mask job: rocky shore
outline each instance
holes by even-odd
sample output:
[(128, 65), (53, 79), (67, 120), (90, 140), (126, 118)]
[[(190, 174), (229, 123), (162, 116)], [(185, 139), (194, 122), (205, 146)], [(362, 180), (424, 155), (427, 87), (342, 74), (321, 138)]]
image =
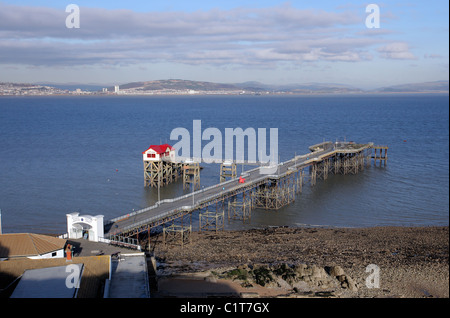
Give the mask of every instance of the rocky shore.
[(160, 297), (171, 297), (208, 296), (208, 293), (242, 297), (325, 297), (358, 298), (376, 297), (389, 298), (449, 298), (449, 233), (448, 226), (442, 227), (385, 227), (363, 228), (300, 228), (278, 227), (240, 231), (205, 232), (195, 232), (191, 234), (191, 243), (184, 246), (162, 244), (159, 239), (153, 251), (158, 264), (158, 289), (156, 293)]

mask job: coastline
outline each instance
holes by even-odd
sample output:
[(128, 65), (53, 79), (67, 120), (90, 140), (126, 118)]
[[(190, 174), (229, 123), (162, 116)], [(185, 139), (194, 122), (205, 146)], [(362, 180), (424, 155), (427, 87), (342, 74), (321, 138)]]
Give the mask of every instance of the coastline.
[[(151, 238), (155, 246), (153, 251), (158, 263), (158, 290), (156, 294), (160, 297), (184, 297), (206, 295), (211, 289), (220, 294), (220, 291), (255, 297), (284, 297), (293, 298), (316, 297), (349, 298), (449, 298), (449, 266), (448, 262), (449, 242), (449, 226), (431, 226), (429, 227), (381, 227), (359, 228), (323, 228), (275, 227), (237, 231), (207, 232), (192, 232), (192, 242), (183, 247), (174, 245), (170, 246), (161, 244), (161, 237)], [(262, 286), (246, 278), (261, 268), (270, 269), (274, 280), (269, 284)], [(282, 267), (293, 273), (300, 268), (310, 272), (309, 277), (305, 276), (299, 280), (285, 282), (286, 274), (275, 277), (273, 273), (279, 273)], [(371, 263), (379, 268), (379, 288), (367, 288), (366, 280), (371, 273), (366, 271)], [(245, 274), (245, 278), (229, 275), (237, 272)], [(332, 272), (341, 271), (339, 277)]]
[(392, 92), (328, 92), (306, 93), (297, 92), (293, 93), (275, 93), (265, 94), (247, 93), (243, 94), (231, 92), (230, 93), (224, 92), (226, 93), (217, 92), (219, 93), (206, 93), (208, 92), (194, 94), (184, 93), (142, 93), (120, 94), (107, 94), (95, 92), (75, 93), (70, 92), (68, 93), (46, 94), (0, 94), (0, 97), (168, 97), (172, 96), (177, 97), (183, 97), (196, 96), (200, 97), (209, 96), (215, 97), (228, 96), (247, 97), (251, 96), (260, 97), (288, 97), (303, 96), (301, 97), (309, 96), (313, 97), (322, 96), (371, 96), (414, 95), (449, 95), (449, 91), (394, 91)]

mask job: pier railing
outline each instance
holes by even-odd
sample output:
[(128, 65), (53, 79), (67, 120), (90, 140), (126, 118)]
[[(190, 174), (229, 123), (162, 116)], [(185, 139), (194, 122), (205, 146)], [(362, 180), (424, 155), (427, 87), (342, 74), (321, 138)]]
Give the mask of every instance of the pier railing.
[[(119, 232), (124, 232), (151, 224), (165, 222), (169, 219), (174, 218), (193, 211), (206, 204), (211, 204), (215, 200), (244, 191), (249, 188), (257, 186), (268, 179), (279, 179), (291, 173), (303, 168), (320, 163), (320, 162), (338, 154), (345, 154), (358, 153), (374, 147), (374, 143), (359, 144), (351, 142), (324, 142), (310, 147), (311, 152), (303, 155), (295, 156), (291, 159), (273, 166), (277, 168), (276, 173), (272, 174), (266, 174), (262, 173), (258, 177), (254, 172), (265, 167), (259, 167), (243, 172), (244, 177), (253, 173), (252, 178), (243, 184), (236, 182), (237, 176), (229, 180), (171, 199), (167, 199), (159, 201), (153, 205), (128, 214), (117, 217), (108, 221), (106, 224), (111, 224), (125, 220), (161, 207), (162, 205), (175, 203), (184, 200), (186, 201), (172, 207), (168, 206), (168, 210), (164, 210), (159, 213), (137, 221), (130, 224), (121, 224)], [(186, 198), (192, 198), (192, 205), (187, 201)], [(201, 195), (209, 191), (212, 193), (206, 196)], [(228, 186), (232, 183), (235, 183), (232, 187)]]
[[(128, 214), (124, 215), (111, 219), (104, 224), (106, 225), (111, 224), (118, 221), (132, 217), (139, 214), (147, 212), (160, 206), (165, 203), (173, 203), (184, 199), (190, 197), (204, 193), (213, 189), (223, 188), (225, 186), (233, 182), (239, 178), (235, 178), (228, 180), (193, 192), (171, 199), (166, 199), (159, 201), (153, 205), (133, 212)], [(177, 209), (182, 211), (186, 209), (189, 210), (198, 205), (199, 204), (194, 204), (194, 206), (190, 205), (191, 206), (184, 206), (179, 209)], [(245, 174), (247, 174), (259, 169), (259, 167), (246, 171)], [(211, 197), (221, 196), (219, 195), (215, 194), (200, 201), (208, 200)], [(267, 175), (260, 178), (263, 179), (267, 178)], [(165, 214), (161, 214), (162, 217)], [(144, 221), (140, 222), (141, 223), (146, 222)]]
[(141, 246), (139, 245), (138, 240), (130, 237), (126, 237), (118, 235), (109, 235), (109, 238), (99, 238), (99, 242), (107, 243), (107, 244), (130, 248), (134, 249), (141, 250)]

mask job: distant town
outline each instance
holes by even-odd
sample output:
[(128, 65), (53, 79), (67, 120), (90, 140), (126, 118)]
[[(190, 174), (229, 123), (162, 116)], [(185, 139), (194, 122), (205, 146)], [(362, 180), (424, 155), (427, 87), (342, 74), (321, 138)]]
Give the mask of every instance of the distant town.
[[(151, 90), (147, 90), (140, 88), (127, 88), (121, 89), (119, 85), (115, 85), (114, 87), (106, 87), (99, 90), (89, 90), (80, 88), (72, 89), (65, 89), (46, 85), (14, 83), (0, 83), (0, 96), (38, 96), (61, 95), (207, 95), (229, 95), (252, 94), (261, 94), (260, 92), (246, 91), (241, 89), (231, 90), (205, 90), (182, 89), (166, 88)], [(267, 91), (266, 94), (270, 94), (274, 92)]]
[(300, 94), (305, 95), (332, 94), (354, 94), (377, 93), (449, 93), (449, 81), (440, 81), (399, 85), (384, 87), (373, 90), (364, 90), (347, 85), (339, 84), (315, 83), (280, 85), (267, 85), (257, 82), (248, 82), (236, 84), (229, 84), (184, 80), (173, 79), (169, 80), (162, 80), (142, 82), (134, 82), (125, 84), (106, 87), (82, 85), (78, 88), (73, 85), (59, 85), (16, 83), (10, 83), (0, 82), (0, 96), (39, 96), (62, 95), (179, 95), (288, 95)]

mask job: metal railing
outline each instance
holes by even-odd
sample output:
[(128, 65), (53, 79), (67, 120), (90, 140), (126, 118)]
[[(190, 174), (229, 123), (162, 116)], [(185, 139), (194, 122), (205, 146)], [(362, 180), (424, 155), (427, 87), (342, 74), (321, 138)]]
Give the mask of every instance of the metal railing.
[(109, 235), (109, 238), (99, 238), (99, 241), (102, 242), (110, 244), (134, 249), (141, 250), (141, 246), (139, 244), (138, 240), (133, 238), (121, 236), (119, 235)]
[[(367, 148), (371, 148), (373, 143), (362, 144), (359, 148), (353, 148), (347, 149), (350, 143), (342, 142), (333, 144), (330, 142), (320, 143), (328, 146), (327, 149), (318, 149), (307, 154), (296, 156), (293, 158), (284, 162), (276, 164), (280, 167), (291, 163), (294, 170), (300, 166), (309, 164), (315, 161), (320, 161), (325, 157), (336, 153), (357, 152), (361, 151)], [(195, 207), (224, 195), (222, 190), (217, 192), (204, 198), (197, 200), (191, 205), (186, 205), (178, 207), (166, 212), (161, 213), (125, 227), (121, 228), (122, 232), (135, 228), (151, 223), (159, 219), (165, 218), (187, 211), (195, 209)], [(117, 221), (130, 218), (130, 217), (147, 212), (160, 206), (165, 203), (173, 203), (189, 197), (196, 196), (210, 190), (221, 188), (231, 183), (236, 181), (238, 177), (232, 179), (175, 198), (162, 200), (153, 205), (137, 211), (111, 219), (104, 224), (111, 224)], [(278, 173), (273, 175), (263, 175), (260, 177), (255, 179), (244, 185), (240, 184), (226, 190), (226, 192), (231, 192), (243, 187), (247, 187), (250, 184), (255, 184), (267, 178), (277, 178), (281, 176)], [(258, 167), (247, 171), (244, 174), (248, 175), (255, 171), (261, 169)], [(293, 170), (288, 168), (288, 172)], [(303, 162), (296, 162), (300, 160)], [(190, 158), (194, 159), (198, 158)]]

